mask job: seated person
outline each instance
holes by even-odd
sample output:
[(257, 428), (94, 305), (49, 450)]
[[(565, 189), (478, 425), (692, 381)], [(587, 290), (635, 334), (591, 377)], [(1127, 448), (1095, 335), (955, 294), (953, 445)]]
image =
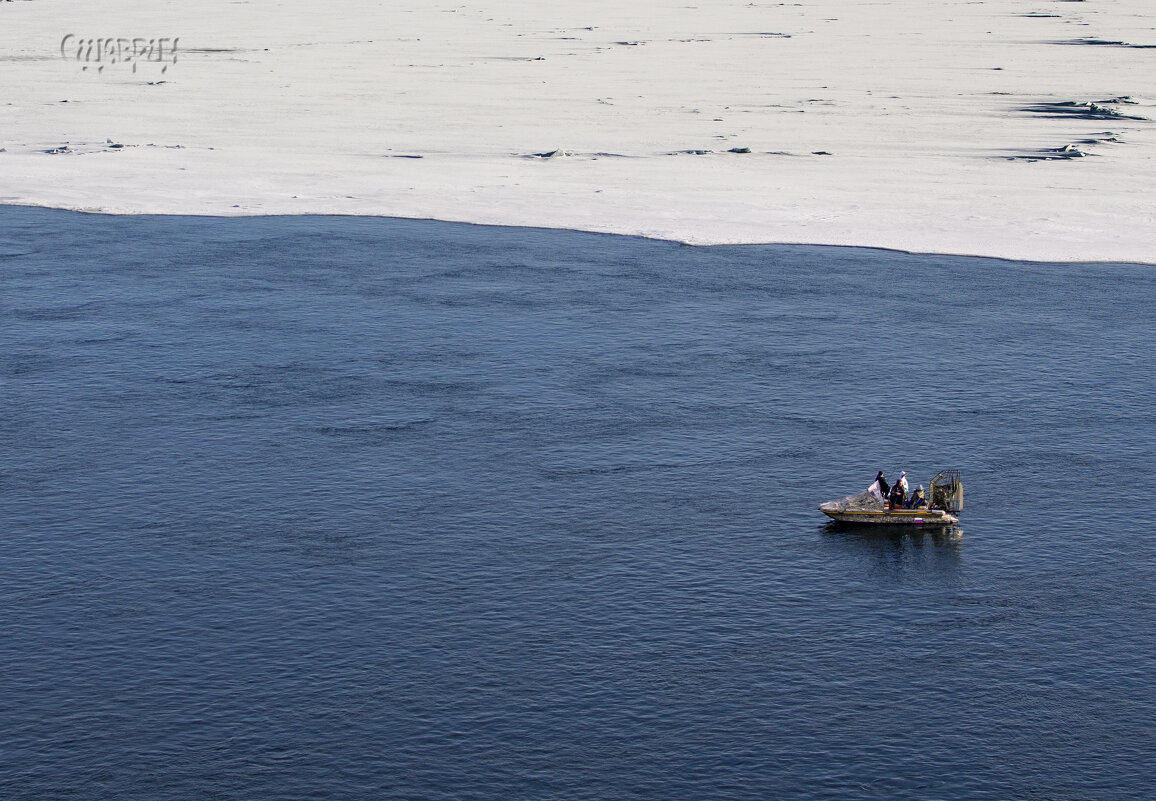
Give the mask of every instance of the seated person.
[(905, 500), (905, 493), (900, 482), (897, 482), (892, 486), (889, 498), (891, 509), (904, 508)]
[(907, 508), (914, 509), (925, 509), (929, 507), (925, 495), (923, 485), (920, 485), (907, 503)]

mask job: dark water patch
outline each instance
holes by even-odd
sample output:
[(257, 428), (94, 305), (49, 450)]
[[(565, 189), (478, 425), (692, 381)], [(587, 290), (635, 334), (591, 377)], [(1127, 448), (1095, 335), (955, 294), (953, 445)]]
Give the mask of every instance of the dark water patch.
[(792, 38), (792, 34), (777, 32), (733, 32), (724, 34), (731, 37), (751, 37), (760, 38), (781, 39)]
[[(111, 217), (3, 207), (0, 312), (0, 513), (6, 537), (0, 568), (0, 792), (6, 799), (379, 797), (425, 799), (1067, 798), (1144, 799), (1155, 782), (1151, 737), (1156, 550), (1143, 518), (1156, 430), (1152, 267), (1120, 264), (1040, 264), (817, 247), (690, 247), (632, 238), (383, 219)], [(919, 484), (948, 464), (963, 469), (967, 501), (959, 530), (883, 532), (829, 528), (816, 506), (904, 468)]]
[(1147, 120), (1147, 118), (1139, 115), (1128, 115), (1111, 106), (1125, 101), (1118, 98), (1113, 100), (1080, 102), (1074, 101), (1044, 102), (1032, 104), (1021, 108), (1024, 112), (1061, 118), (1108, 120)]
[(435, 422), (431, 417), (426, 419), (408, 420), (393, 422), (366, 422), (324, 426), (317, 428), (317, 433), (358, 443), (375, 444), (393, 439), (395, 435), (410, 432), (414, 432)]
[(28, 320), (59, 321), (77, 320), (87, 315), (86, 308), (94, 304), (90, 302), (66, 306), (62, 306), (18, 309), (13, 313), (17, 316)]
[(1156, 45), (1148, 44), (1137, 44), (1116, 40), (1110, 40), (1091, 38), (1075, 38), (1077, 39), (1055, 41), (1051, 44), (1066, 45), (1093, 46), (1116, 47), (1134, 49), (1156, 49)]

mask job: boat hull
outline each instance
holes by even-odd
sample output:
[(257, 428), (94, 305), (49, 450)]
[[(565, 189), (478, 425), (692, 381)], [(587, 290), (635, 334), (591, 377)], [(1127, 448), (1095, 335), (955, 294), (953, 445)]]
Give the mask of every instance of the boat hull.
[(860, 524), (865, 525), (948, 526), (958, 524), (958, 518), (941, 510), (930, 510), (898, 509), (896, 510), (864, 511), (844, 511), (822, 510), (828, 517), (841, 523)]

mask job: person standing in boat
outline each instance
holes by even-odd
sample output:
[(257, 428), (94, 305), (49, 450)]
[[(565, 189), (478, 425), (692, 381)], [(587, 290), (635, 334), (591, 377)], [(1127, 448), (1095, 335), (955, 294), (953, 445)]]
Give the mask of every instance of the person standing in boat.
[(877, 475), (875, 480), (881, 497), (886, 499), (889, 495), (890, 491), (890, 486), (885, 480), (883, 471), (878, 471)]

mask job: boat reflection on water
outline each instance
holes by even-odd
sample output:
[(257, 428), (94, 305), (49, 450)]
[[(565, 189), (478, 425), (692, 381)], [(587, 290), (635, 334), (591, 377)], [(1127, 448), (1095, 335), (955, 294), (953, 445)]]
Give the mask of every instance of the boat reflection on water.
[(932, 576), (937, 583), (955, 584), (960, 578), (963, 548), (963, 529), (957, 525), (946, 527), (898, 526), (865, 526), (831, 521), (820, 528), (827, 546), (838, 552), (840, 558), (867, 564), (868, 572), (884, 579), (886, 583), (909, 580), (917, 576), (923, 577)]
[(837, 534), (861, 540), (901, 542), (907, 540), (927, 540), (938, 546), (960, 546), (963, 536), (963, 529), (959, 524), (948, 526), (897, 525), (881, 527), (834, 521), (830, 521), (822, 527), (827, 534)]

